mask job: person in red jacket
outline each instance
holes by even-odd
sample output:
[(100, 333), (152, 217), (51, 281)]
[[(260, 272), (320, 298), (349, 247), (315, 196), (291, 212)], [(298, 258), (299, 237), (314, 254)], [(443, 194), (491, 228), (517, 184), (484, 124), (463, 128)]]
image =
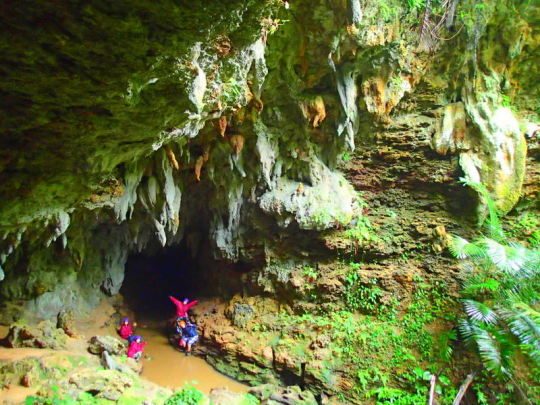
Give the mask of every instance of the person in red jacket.
[(144, 341), (144, 342), (140, 341), (142, 340), (141, 336), (136, 335), (130, 344), (127, 353), (127, 357), (134, 358), (137, 362), (141, 359), (145, 345), (149, 342)]
[(170, 300), (173, 302), (176, 307), (176, 314), (177, 320), (181, 320), (182, 319), (186, 321), (186, 323), (189, 319), (188, 318), (188, 310), (194, 306), (199, 302), (195, 300), (190, 302), (188, 298), (184, 298), (183, 302), (181, 302), (175, 298), (171, 296), (169, 296)]
[(125, 317), (122, 324), (119, 329), (119, 334), (123, 339), (127, 339), (134, 333), (132, 325), (129, 323), (129, 319)]

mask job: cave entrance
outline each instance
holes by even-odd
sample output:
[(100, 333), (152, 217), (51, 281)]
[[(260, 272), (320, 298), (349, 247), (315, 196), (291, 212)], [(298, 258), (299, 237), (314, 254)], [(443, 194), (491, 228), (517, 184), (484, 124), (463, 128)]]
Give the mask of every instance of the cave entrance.
[(124, 298), (126, 305), (136, 314), (145, 318), (163, 319), (171, 316), (174, 307), (168, 297), (171, 295), (179, 299), (186, 297), (194, 298), (197, 283), (194, 277), (197, 273), (195, 260), (186, 250), (178, 246), (139, 253), (129, 256), (125, 268), (125, 277), (120, 292)]
[(184, 243), (177, 245), (165, 247), (153, 247), (142, 252), (130, 255), (125, 266), (125, 277), (120, 292), (128, 308), (135, 313), (137, 317), (147, 320), (163, 320), (173, 317), (175, 309), (168, 296), (173, 296), (180, 300), (184, 298), (195, 299), (200, 301), (206, 298), (229, 298), (235, 294), (242, 291), (242, 283), (241, 278), (244, 271), (241, 265), (222, 262), (214, 260), (208, 252), (212, 249), (206, 244), (200, 246), (195, 253)]
[(134, 331), (149, 343), (145, 348), (145, 354), (149, 358), (143, 358), (144, 366), (142, 376), (159, 385), (180, 388), (187, 382), (197, 381), (196, 387), (206, 393), (216, 387), (227, 387), (231, 390), (240, 393), (246, 393), (249, 387), (234, 380), (218, 372), (202, 358), (196, 355), (202, 353), (203, 340), (195, 345), (195, 356), (186, 356), (179, 349), (176, 341), (167, 338), (170, 331), (166, 321), (175, 315), (175, 307), (169, 299), (171, 295), (181, 300), (185, 297), (202, 301), (192, 312), (203, 314), (201, 307), (208, 307), (210, 299), (219, 298), (228, 298), (241, 290), (242, 265), (229, 264), (212, 259), (211, 255), (206, 253), (211, 251), (208, 244), (203, 244), (194, 252), (185, 242), (181, 244), (167, 247), (152, 246), (140, 253), (130, 255), (125, 266), (125, 278), (119, 293), (124, 297), (124, 305), (133, 313), (138, 325)]

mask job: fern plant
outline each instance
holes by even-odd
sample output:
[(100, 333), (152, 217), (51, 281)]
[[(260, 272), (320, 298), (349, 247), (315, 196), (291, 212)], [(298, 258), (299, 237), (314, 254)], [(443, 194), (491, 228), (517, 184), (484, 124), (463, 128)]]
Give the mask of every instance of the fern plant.
[(487, 203), (489, 214), (487, 221), (488, 236), (482, 236), (472, 241), (454, 235), (450, 250), (455, 257), (467, 261), (463, 288), (461, 292), (465, 317), (459, 321), (459, 331), (461, 336), (478, 354), (485, 368), (496, 378), (507, 379), (512, 377), (517, 356), (525, 357), (529, 366), (540, 367), (540, 293), (540, 251), (507, 240), (504, 233), (495, 205), (482, 185), (473, 183), (466, 183), (480, 193)]

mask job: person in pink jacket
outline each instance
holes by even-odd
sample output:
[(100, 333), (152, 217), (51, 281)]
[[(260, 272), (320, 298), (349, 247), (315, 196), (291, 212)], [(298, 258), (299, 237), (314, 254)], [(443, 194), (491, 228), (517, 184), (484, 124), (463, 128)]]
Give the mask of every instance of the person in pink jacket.
[(144, 341), (144, 342), (140, 341), (142, 340), (141, 336), (134, 336), (134, 338), (131, 342), (128, 349), (127, 353), (127, 357), (132, 358), (134, 358), (137, 362), (141, 359), (145, 345), (149, 342)]
[(123, 339), (127, 339), (134, 333), (132, 325), (129, 323), (129, 319), (125, 317), (122, 324), (119, 329), (119, 334)]
[(175, 298), (171, 296), (169, 296), (170, 300), (173, 302), (176, 307), (176, 314), (177, 320), (183, 319), (188, 322), (188, 310), (194, 306), (199, 302), (195, 300), (190, 302), (188, 298), (186, 298), (181, 302)]

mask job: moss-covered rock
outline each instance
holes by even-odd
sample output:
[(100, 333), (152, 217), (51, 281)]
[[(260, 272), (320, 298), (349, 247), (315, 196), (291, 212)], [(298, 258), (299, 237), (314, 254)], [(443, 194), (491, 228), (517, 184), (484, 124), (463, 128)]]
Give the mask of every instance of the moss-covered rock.
[(53, 322), (46, 320), (48, 321), (43, 321), (36, 325), (16, 324), (11, 326), (8, 334), (5, 340), (5, 344), (9, 347), (13, 348), (28, 347), (56, 349), (57, 350), (65, 348), (67, 343), (67, 336), (63, 329), (57, 328)]

